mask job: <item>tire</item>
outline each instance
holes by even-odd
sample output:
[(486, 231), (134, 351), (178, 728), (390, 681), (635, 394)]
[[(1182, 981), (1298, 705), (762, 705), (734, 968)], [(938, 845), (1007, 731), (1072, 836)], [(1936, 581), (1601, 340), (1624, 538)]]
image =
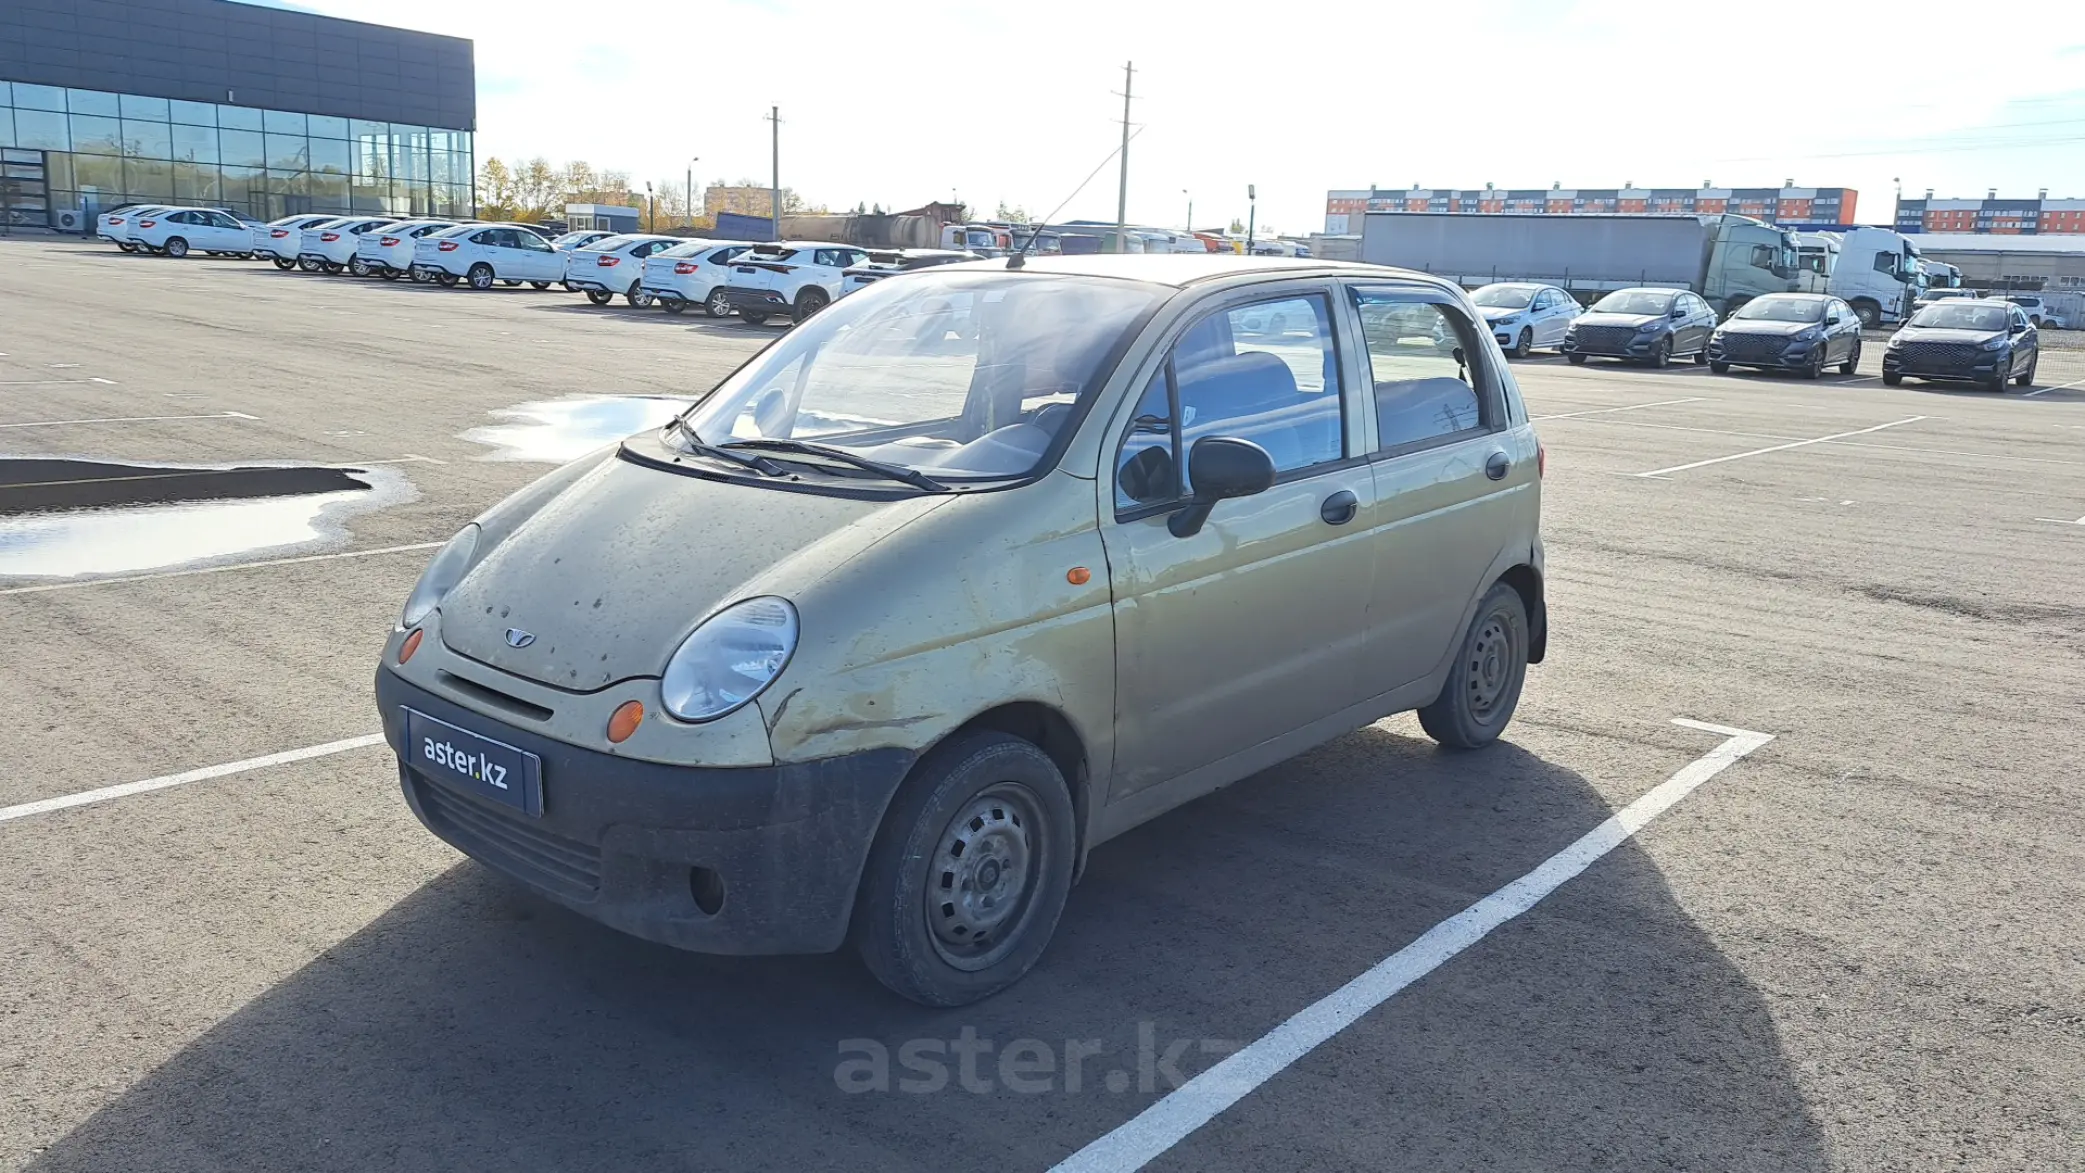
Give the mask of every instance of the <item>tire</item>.
[(1821, 348), (1813, 352), (1809, 361), (1801, 368), (1800, 375), (1807, 380), (1817, 380), (1823, 376), (1825, 369), (1825, 350)]
[(1852, 376), (1857, 372), (1861, 356), (1861, 342), (1857, 339), (1847, 359), (1838, 366), (1838, 372), (1843, 376)]
[(648, 308), (653, 304), (654, 295), (636, 286), (632, 287), (624, 296), (626, 304), (634, 308)]
[(830, 304), (830, 296), (823, 288), (814, 286), (800, 292), (796, 300), (793, 311), (793, 320), (798, 323), (802, 323)]
[(1034, 744), (1004, 734), (983, 732), (957, 736), (922, 759), (893, 801), (865, 865), (853, 922), (854, 945), (869, 971), (892, 992), (925, 1006), (952, 1007), (976, 1002), (1012, 985), (1032, 967), (1047, 946), (1068, 896), (1075, 857), (1075, 816), (1068, 788), (1055, 763)]
[(1870, 330), (1879, 328), (1881, 324), (1881, 315), (1878, 307), (1872, 303), (1863, 301), (1852, 306), (1864, 330)]
[(1730, 366), (1729, 362), (1713, 361), (1709, 363), (1710, 371), (1717, 374), (1725, 374), (1729, 372)]
[(763, 312), (747, 312), (741, 311), (739, 316), (747, 325), (760, 326), (765, 324), (771, 315)]
[(1903, 376), (1899, 373), (1891, 373), (1887, 372), (1882, 375), (1882, 382), (1888, 386), (1898, 386), (1902, 384), (1903, 380)]
[(1417, 712), (1423, 729), (1445, 748), (1463, 750), (1478, 748), (1498, 738), (1510, 721), (1524, 685), (1530, 645), (1526, 609), (1517, 589), (1498, 581), (1484, 597), (1458, 646), (1459, 651), (1438, 698)]
[(532, 281), (528, 283), (535, 289), (539, 291), (549, 290), (551, 282), (547, 281)]
[(402, 274), (394, 268), (386, 268), (380, 271), (380, 277), (387, 281), (396, 281), (400, 279)]
[(1709, 361), (1708, 350), (1708, 343), (1705, 338), (1699, 350), (1693, 355), (1693, 363), (1698, 366), (1708, 365)]
[(2038, 349), (2030, 360), (2028, 368), (2023, 372), (2014, 377), (2015, 386), (2023, 388), (2032, 386), (2038, 363), (2039, 354)]
[(366, 277), (371, 274), (371, 270), (366, 260), (358, 255), (350, 260), (348, 270), (354, 277)]
[(1507, 353), (1511, 358), (1526, 358), (1531, 353), (1533, 346), (1533, 337), (1531, 328), (1524, 327), (1517, 336), (1515, 344)]
[(134, 253), (139, 251), (139, 245), (129, 242), (118, 242), (118, 248), (125, 253)]
[(426, 270), (420, 269), (409, 272), (409, 279), (414, 283), (421, 284), (425, 284), (434, 280), (433, 276)]
[(1672, 350), (1672, 344), (1671, 335), (1660, 337), (1656, 342), (1650, 355), (1643, 361), (1645, 365), (1654, 369), (1664, 369), (1670, 365)]
[(2003, 369), (1995, 368), (1990, 381), (1979, 384), (1982, 390), (2003, 393), (2012, 377), (2010, 368), (2011, 362), (2011, 356), (2009, 351)]
[(1587, 357), (1584, 353), (1572, 352), (1566, 355), (1567, 361), (1574, 365), (1582, 365), (1587, 361)]
[(2038, 331), (2042, 327), (2043, 323), (2043, 319), (2039, 316), (2033, 316), (2029, 318), (2031, 323)]
[(469, 286), (472, 290), (480, 292), (491, 290), (495, 282), (495, 273), (491, 266), (482, 262), (472, 266), (468, 271), (467, 276)]
[(345, 265), (328, 261), (321, 264), (324, 272), (329, 275), (340, 275), (345, 271), (346, 267)]
[(703, 304), (704, 311), (710, 318), (722, 318), (730, 316), (733, 312), (731, 305), (722, 287), (713, 289)]
[(320, 262), (312, 259), (300, 257), (296, 262), (297, 267), (302, 271), (308, 273), (318, 273), (321, 268)]
[(161, 249), (165, 254), (176, 259), (185, 258), (190, 252), (188, 243), (184, 238), (176, 236), (170, 238)]
[(297, 262), (293, 260), (287, 260), (276, 256), (273, 260), (274, 266), (280, 270), (285, 271), (291, 271), (297, 268)]
[(520, 287), (524, 281), (511, 279), (501, 279), (500, 284), (509, 288)]
[(453, 288), (458, 285), (460, 279), (455, 275), (447, 273), (438, 273), (435, 278), (438, 284), (445, 288)]
[(597, 306), (606, 306), (612, 299), (613, 295), (605, 291), (595, 290), (586, 290), (585, 295), (590, 302)]
[(671, 297), (661, 297), (657, 299), (657, 303), (665, 312), (676, 315), (684, 314), (689, 307), (689, 303), (685, 298)]

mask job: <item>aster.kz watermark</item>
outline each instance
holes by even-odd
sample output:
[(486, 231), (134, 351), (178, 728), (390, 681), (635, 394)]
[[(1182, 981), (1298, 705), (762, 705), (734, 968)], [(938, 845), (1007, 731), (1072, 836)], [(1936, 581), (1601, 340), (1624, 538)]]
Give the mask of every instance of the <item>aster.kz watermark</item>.
[(1138, 1023), (1135, 1055), (1114, 1052), (1100, 1039), (1070, 1039), (1057, 1044), (1034, 1038), (1017, 1038), (1002, 1046), (965, 1025), (954, 1039), (912, 1038), (893, 1046), (874, 1038), (841, 1039), (833, 1075), (837, 1088), (848, 1094), (887, 1092), (930, 1095), (953, 1088), (978, 1095), (1003, 1090), (1024, 1094), (1077, 1094), (1102, 1090), (1112, 1094), (1169, 1092), (1185, 1083), (1194, 1073), (1240, 1048), (1237, 1041), (1203, 1038), (1176, 1038), (1160, 1043), (1153, 1023)]

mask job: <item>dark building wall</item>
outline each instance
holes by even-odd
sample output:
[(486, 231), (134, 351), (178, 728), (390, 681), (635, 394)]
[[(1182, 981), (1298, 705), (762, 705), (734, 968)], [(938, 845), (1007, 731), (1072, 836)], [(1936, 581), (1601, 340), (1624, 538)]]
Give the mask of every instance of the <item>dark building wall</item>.
[(32, 83), (475, 131), (474, 44), (468, 40), (221, 0), (0, 0), (0, 78)]

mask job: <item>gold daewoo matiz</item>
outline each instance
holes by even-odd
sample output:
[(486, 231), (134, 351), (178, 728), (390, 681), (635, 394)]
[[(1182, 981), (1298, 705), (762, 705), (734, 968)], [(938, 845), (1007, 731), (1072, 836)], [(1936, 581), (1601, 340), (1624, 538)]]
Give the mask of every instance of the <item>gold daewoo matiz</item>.
[(1137, 824), (1349, 730), (1411, 708), (1443, 746), (1475, 748), (1500, 735), (1547, 640), (1539, 507), (1543, 454), (1514, 379), (1481, 316), (1458, 287), (1417, 272), (1299, 260), (1156, 254), (990, 261), (906, 273), (841, 300), (778, 340), (668, 424), (567, 465), (487, 511), (438, 552), (410, 596), (375, 677), (377, 699), (408, 804), (434, 834), (534, 891), (615, 928), (684, 949), (724, 953), (822, 952), (851, 941), (875, 975), (898, 994), (931, 1005), (965, 1004), (1016, 982), (1043, 952), (1088, 851)]

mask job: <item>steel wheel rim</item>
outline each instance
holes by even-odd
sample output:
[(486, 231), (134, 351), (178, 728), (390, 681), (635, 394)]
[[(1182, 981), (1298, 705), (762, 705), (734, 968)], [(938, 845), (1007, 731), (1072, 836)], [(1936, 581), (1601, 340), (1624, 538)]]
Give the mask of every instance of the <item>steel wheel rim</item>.
[(1488, 721), (1494, 714), (1513, 676), (1515, 641), (1510, 628), (1502, 616), (1494, 614), (1478, 630), (1469, 651), (1469, 704), (1472, 715), (1481, 721)]
[(943, 961), (960, 970), (979, 971), (1001, 960), (1017, 942), (1033, 911), (1045, 856), (1044, 825), (1036, 795), (1023, 784), (1000, 781), (971, 798), (940, 833), (929, 859), (923, 896), (930, 940)]

